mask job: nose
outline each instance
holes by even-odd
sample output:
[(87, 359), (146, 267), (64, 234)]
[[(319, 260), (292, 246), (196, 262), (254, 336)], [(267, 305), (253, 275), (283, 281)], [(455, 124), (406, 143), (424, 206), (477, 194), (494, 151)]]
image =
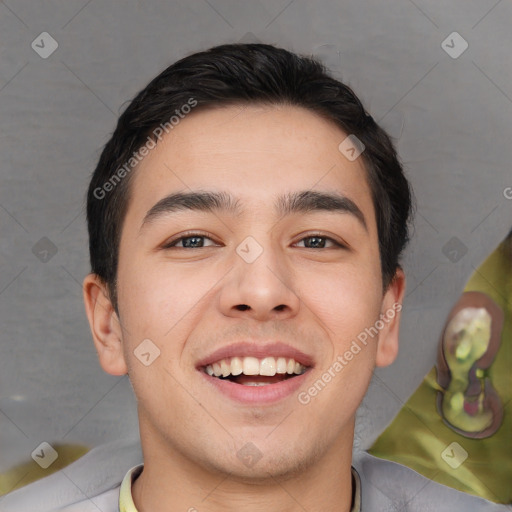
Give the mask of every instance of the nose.
[[(262, 248), (262, 253), (251, 262), (251, 258), (246, 258), (242, 250), (234, 254), (234, 268), (227, 276), (220, 293), (220, 306), (222, 313), (228, 316), (242, 318), (251, 318), (258, 321), (275, 320), (283, 320), (293, 317), (299, 312), (300, 300), (293, 287), (294, 276), (291, 268), (287, 265), (285, 257), (279, 253), (279, 248), (272, 249), (269, 243)], [(254, 251), (254, 245), (249, 250)]]

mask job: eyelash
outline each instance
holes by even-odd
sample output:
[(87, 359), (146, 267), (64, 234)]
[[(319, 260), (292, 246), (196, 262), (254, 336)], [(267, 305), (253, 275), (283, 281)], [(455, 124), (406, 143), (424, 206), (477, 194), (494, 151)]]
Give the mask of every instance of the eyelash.
[[(176, 244), (184, 240), (191, 238), (207, 238), (215, 242), (213, 235), (210, 233), (193, 232), (189, 232), (165, 244), (162, 248), (165, 249), (170, 249), (174, 248), (181, 249), (199, 249), (204, 247), (189, 248), (185, 247), (176, 247), (175, 243)], [(325, 236), (319, 233), (312, 233), (300, 239), (299, 242), (307, 239), (314, 238), (320, 238), (329, 241), (333, 243), (335, 247), (330, 248), (339, 248), (346, 249), (347, 246), (337, 241), (330, 237)], [(329, 249), (324, 247), (323, 247), (320, 249)], [(308, 249), (307, 247), (304, 248)]]

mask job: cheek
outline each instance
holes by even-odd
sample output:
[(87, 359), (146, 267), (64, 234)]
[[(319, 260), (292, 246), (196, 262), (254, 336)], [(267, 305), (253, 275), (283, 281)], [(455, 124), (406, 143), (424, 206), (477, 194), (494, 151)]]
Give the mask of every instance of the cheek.
[[(184, 374), (191, 371), (185, 350), (187, 341), (194, 330), (201, 321), (200, 317), (204, 313), (205, 305), (213, 302), (211, 295), (212, 290), (220, 277), (211, 266), (206, 266), (201, 271), (196, 267), (183, 265), (178, 269), (178, 265), (162, 262), (150, 264), (135, 259), (119, 270), (119, 303), (123, 332), (125, 358), (136, 388), (139, 379), (154, 378), (144, 373), (147, 368), (143, 366), (136, 356), (139, 345), (148, 339), (156, 345), (158, 357), (153, 364), (164, 372), (159, 378), (168, 379), (170, 375), (180, 375), (180, 379), (189, 377)], [(159, 385), (158, 380), (152, 380), (155, 384)], [(170, 385), (176, 384), (171, 380)]]
[(128, 331), (138, 333), (148, 337), (162, 338), (167, 336), (177, 323), (193, 312), (194, 308), (211, 287), (210, 279), (205, 281), (205, 275), (189, 268), (188, 270), (160, 262), (149, 265), (147, 261), (139, 260), (135, 259), (119, 269), (119, 286), (118, 291), (120, 310), (124, 318), (124, 323)]
[(328, 331), (328, 335), (333, 341), (336, 349), (341, 350), (346, 343), (350, 341), (366, 328), (374, 324), (378, 318), (382, 301), (380, 282), (380, 273), (375, 272), (371, 267), (364, 268), (352, 266), (339, 267), (338, 269), (332, 269), (324, 273), (319, 272), (317, 268), (297, 273), (296, 279), (298, 295), (311, 309)]

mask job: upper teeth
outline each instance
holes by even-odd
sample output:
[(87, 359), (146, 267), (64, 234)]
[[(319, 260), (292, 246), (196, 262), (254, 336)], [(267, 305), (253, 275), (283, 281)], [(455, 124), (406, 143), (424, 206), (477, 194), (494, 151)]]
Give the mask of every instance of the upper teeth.
[(277, 357), (279, 358), (267, 357), (260, 359), (253, 357), (232, 357), (215, 362), (205, 367), (206, 373), (211, 376), (221, 377), (236, 376), (241, 374), (248, 375), (254, 375), (273, 376), (276, 374), (302, 374), (305, 370), (305, 366), (291, 358)]

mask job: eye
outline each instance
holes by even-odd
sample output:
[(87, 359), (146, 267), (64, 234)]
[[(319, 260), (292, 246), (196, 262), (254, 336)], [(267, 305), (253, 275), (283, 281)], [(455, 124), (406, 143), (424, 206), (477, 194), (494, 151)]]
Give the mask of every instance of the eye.
[[(340, 243), (329, 237), (323, 236), (319, 234), (315, 234), (302, 238), (298, 243), (305, 241), (309, 241), (305, 246), (305, 248), (314, 248), (312, 249), (321, 248), (319, 249), (328, 248), (346, 248), (346, 246)], [(326, 247), (326, 243), (330, 243), (331, 246)]]
[[(191, 233), (186, 233), (185, 235), (166, 243), (162, 248), (166, 249), (173, 248), (198, 248), (216, 245), (213, 241), (210, 234), (206, 234), (197, 232), (193, 232)], [(205, 243), (205, 239), (214, 243), (206, 245)]]
[[(162, 246), (165, 249), (176, 248), (183, 249), (181, 248), (190, 249), (219, 245), (212, 239), (213, 235), (199, 232), (191, 232), (174, 239)], [(329, 237), (318, 234), (314, 234), (303, 238), (296, 244), (304, 243), (304, 248), (313, 249), (346, 248), (346, 246)], [(205, 243), (205, 241), (210, 241), (211, 243)]]

